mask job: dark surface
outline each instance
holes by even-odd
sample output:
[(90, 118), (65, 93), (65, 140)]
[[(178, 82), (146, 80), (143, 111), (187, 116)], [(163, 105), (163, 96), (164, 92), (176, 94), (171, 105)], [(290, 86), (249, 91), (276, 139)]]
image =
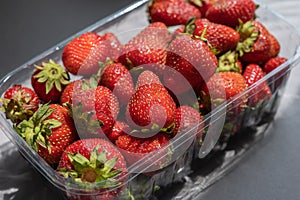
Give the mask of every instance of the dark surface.
[(32, 0), (1, 0), (0, 5), (0, 60), (1, 70), (0, 77), (2, 77), (9, 72), (27, 61), (31, 58), (37, 55), (69, 37), (82, 29), (107, 16), (129, 4), (135, 2), (135, 0), (56, 0), (52, 1), (48, 0), (44, 1)]
[[(201, 195), (201, 199), (210, 200), (224, 200), (228, 199), (233, 200), (265, 200), (300, 199), (300, 175), (299, 171), (300, 167), (300, 146), (299, 123), (300, 109), (299, 104), (300, 96), (299, 77), (295, 76), (294, 81), (289, 84), (278, 113), (275, 118), (273, 126), (269, 130), (270, 134), (251, 151), (233, 171), (210, 188)], [(89, 25), (134, 1), (135, 0), (67, 0), (53, 1), (45, 0), (41, 1), (35, 0), (2, 0), (0, 4), (0, 58), (1, 68), (0, 77), (27, 61), (34, 56), (44, 51)], [(300, 8), (298, 1), (285, 1), (283, 7), (276, 1), (264, 0), (275, 5), (279, 11), (292, 17), (291, 13), (296, 13), (297, 7)], [(54, 189), (45, 183), (39, 187), (46, 192), (44, 199), (58, 199), (60, 194), (53, 193)], [(22, 180), (15, 174), (16, 177), (6, 177), (23, 184), (25, 191), (32, 190), (30, 186), (31, 180)], [(32, 179), (38, 180), (42, 178), (32, 170), (27, 173), (32, 173)], [(24, 170), (31, 169), (24, 160)], [(15, 199), (29, 199), (19, 194)], [(293, 74), (299, 74), (299, 65), (293, 72)], [(17, 159), (23, 159), (19, 155), (11, 157)], [(294, 17), (294, 23), (300, 21)], [(0, 180), (4, 180), (4, 177), (0, 177)], [(289, 7), (294, 9), (290, 12)]]

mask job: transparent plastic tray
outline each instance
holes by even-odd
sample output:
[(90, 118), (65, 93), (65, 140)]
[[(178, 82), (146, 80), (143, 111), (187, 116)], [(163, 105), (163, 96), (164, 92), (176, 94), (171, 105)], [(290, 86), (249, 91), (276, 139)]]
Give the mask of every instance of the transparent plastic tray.
[[(297, 66), (300, 59), (299, 47), (300, 43), (300, 36), (296, 29), (282, 17), (270, 10), (265, 5), (261, 5), (256, 12), (258, 18), (279, 41), (281, 45), (280, 55), (288, 58), (288, 61), (267, 75), (243, 93), (217, 107), (214, 111), (205, 116), (203, 129), (206, 133), (201, 142), (192, 135), (194, 127), (172, 141), (172, 149), (179, 152), (168, 166), (149, 174), (151, 167), (147, 159), (151, 159), (151, 155), (131, 165), (128, 169), (130, 176), (125, 184), (128, 191), (137, 199), (153, 198), (162, 196), (165, 187), (170, 187), (176, 182), (184, 182), (192, 184), (173, 198), (188, 199), (193, 199), (195, 195), (209, 186), (228, 172), (247, 150), (263, 137), (265, 131), (275, 115), (291, 69)], [(149, 24), (146, 12), (147, 0), (141, 0), (118, 12), (90, 26), (29, 61), (4, 77), (0, 82), (1, 87), (0, 92), (1, 96), (12, 84), (22, 84), (30, 87), (30, 78), (35, 64), (51, 59), (61, 63), (61, 56), (64, 46), (72, 39), (88, 31), (92, 31), (101, 34), (108, 32), (114, 32), (123, 43), (132, 37), (132, 32), (127, 30), (139, 30)], [(76, 184), (67, 184), (63, 178), (31, 149), (21, 137), (14, 131), (10, 122), (6, 120), (5, 115), (1, 112), (0, 121), (0, 127), (3, 133), (17, 146), (18, 150), (41, 175), (50, 183), (69, 196), (81, 197), (87, 195)], [(238, 116), (231, 116), (227, 114), (235, 108), (237, 102), (245, 95), (257, 90), (258, 86), (265, 81), (267, 81), (273, 93), (272, 98), (264, 102), (254, 109), (252, 108), (247, 109)], [(234, 127), (226, 127), (227, 122), (234, 123)], [(162, 187), (153, 196), (157, 186)], [(99, 193), (92, 192), (88, 194), (91, 197)], [(276, 84), (281, 80), (281, 85)], [(144, 168), (146, 163), (149, 168)], [(126, 195), (119, 198), (127, 198)]]

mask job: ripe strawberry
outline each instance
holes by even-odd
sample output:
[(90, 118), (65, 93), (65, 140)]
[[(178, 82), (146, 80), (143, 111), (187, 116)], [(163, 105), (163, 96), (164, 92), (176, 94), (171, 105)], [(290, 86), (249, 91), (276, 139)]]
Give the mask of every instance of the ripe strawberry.
[(100, 136), (104, 134), (108, 134), (111, 130), (113, 126), (114, 122), (118, 115), (119, 111), (119, 103), (117, 97), (107, 88), (103, 86), (97, 86), (97, 82), (90, 79), (89, 85), (86, 81), (85, 84), (81, 83), (83, 87), (77, 90), (73, 90), (72, 108), (73, 112), (73, 117), (76, 125), (78, 129), (79, 135), (83, 137), (89, 137), (91, 134)]
[[(243, 62), (248, 63), (252, 63), (259, 64), (264, 63), (270, 59), (272, 57), (277, 54), (278, 54), (279, 48), (276, 42), (277, 41), (275, 37), (271, 35), (267, 29), (261, 22), (257, 21), (250, 21), (243, 25), (239, 28), (239, 32), (241, 35), (242, 41), (238, 44), (237, 49), (239, 52), (240, 58)], [(271, 38), (273, 39), (271, 42)]]
[[(237, 95), (243, 92), (247, 89), (247, 85), (245, 80), (243, 76), (239, 73), (235, 72), (221, 72), (213, 75), (206, 84), (203, 85), (199, 94), (201, 95), (199, 104), (206, 110), (210, 111), (210, 110), (215, 108), (222, 103), (227, 100), (231, 99)], [(232, 108), (228, 108), (228, 111), (238, 114), (243, 110), (247, 103), (247, 96), (245, 95), (238, 99), (231, 105), (235, 106)]]
[[(275, 57), (273, 58), (272, 58), (265, 63), (263, 67), (263, 71), (267, 74), (274, 70), (281, 65), (287, 61), (287, 58), (283, 57)], [(272, 83), (272, 87), (271, 88), (273, 92), (280, 86), (286, 77), (287, 75), (287, 71), (288, 67), (285, 67), (285, 68), (281, 70), (273, 76), (271, 80), (269, 81)]]
[(192, 38), (186, 35), (180, 35), (173, 40), (169, 45), (166, 64), (170, 68), (166, 68), (163, 79), (164, 79), (164, 85), (172, 91), (175, 95), (180, 94), (192, 88), (195, 88), (202, 84), (202, 82), (209, 79), (213, 75), (216, 70), (218, 61), (216, 57), (205, 42), (199, 39)]
[[(151, 172), (156, 171), (169, 164), (170, 158), (170, 152), (168, 146), (170, 139), (166, 134), (161, 133), (157, 133), (157, 134), (151, 137), (145, 138), (140, 138), (132, 136), (127, 134), (119, 136), (115, 143), (117, 145), (129, 164), (135, 166), (136, 172), (142, 172), (140, 173)], [(136, 163), (140, 163), (137, 167)]]
[(239, 20), (243, 21), (241, 22), (246, 22), (253, 19), (255, 16), (256, 4), (252, 1), (254, 0), (217, 0), (211, 7), (207, 9), (205, 16), (209, 21), (229, 26), (233, 28), (234, 28), (239, 25)]
[(1, 111), (5, 112), (6, 116), (6, 118), (11, 120), (14, 123), (18, 123), (24, 120), (28, 120), (31, 115), (32, 116), (39, 106), (39, 99), (37, 95), (32, 89), (19, 85), (15, 85), (6, 90), (4, 94), (4, 98), (0, 98), (0, 102), (3, 104), (0, 107)]
[(130, 133), (131, 131), (130, 127), (124, 122), (122, 121), (120, 121), (116, 120), (111, 132), (106, 136), (110, 139), (110, 142), (111, 140), (114, 144), (115, 142), (118, 138), (120, 136)]
[[(116, 199), (123, 188), (123, 185), (128, 177), (128, 173), (125, 159), (118, 149), (109, 142), (103, 139), (92, 138), (94, 139), (85, 139), (76, 141), (67, 147), (61, 157), (57, 170), (63, 177), (73, 179), (85, 192), (86, 196), (82, 197), (86, 200), (97, 200), (104, 199), (108, 200)], [(80, 197), (76, 195), (70, 195), (70, 199), (77, 199)], [(94, 183), (99, 182), (98, 188), (96, 190)], [(99, 194), (87, 195), (91, 193), (99, 192)]]
[(137, 35), (128, 42), (125, 46), (123, 50), (123, 54), (119, 57), (118, 61), (130, 68), (135, 67), (141, 66), (144, 68), (149, 68), (153, 70), (157, 70), (159, 71), (163, 70), (166, 59), (167, 52), (166, 51), (167, 44), (170, 39), (170, 35), (166, 26), (166, 25), (160, 22), (154, 22), (145, 28)]
[(126, 116), (127, 121), (130, 126), (139, 129), (151, 129), (156, 126), (158, 130), (163, 127), (168, 127), (173, 121), (173, 114), (176, 108), (175, 103), (170, 95), (163, 85), (155, 83), (147, 84), (139, 87), (131, 98), (129, 103), (127, 107)]
[(20, 123), (14, 127), (18, 134), (49, 164), (56, 164), (59, 162), (61, 155), (67, 146), (73, 142), (77, 137), (76, 130), (74, 126), (73, 119), (69, 115), (68, 109), (57, 104), (44, 104), (37, 110), (29, 120), (25, 120)]
[(189, 2), (197, 6), (201, 13), (201, 16), (205, 17), (203, 16), (205, 16), (208, 9), (218, 1), (216, 0), (189, 0)]
[(203, 131), (203, 124), (202, 122), (203, 118), (199, 112), (195, 109), (189, 106), (181, 106), (177, 108), (174, 114), (174, 129), (173, 133), (174, 135), (179, 134), (183, 131), (185, 131), (189, 128), (191, 128), (195, 126), (197, 126), (197, 129), (190, 132), (191, 134), (195, 134), (199, 139), (202, 135)]
[(60, 98), (61, 95), (64, 89), (69, 82), (70, 78), (68, 72), (60, 65), (56, 63), (52, 60), (50, 58), (49, 62), (42, 62), (42, 66), (36, 66), (36, 68), (32, 75), (31, 79), (31, 83), (34, 90), (40, 99), (44, 102), (49, 103), (47, 102), (55, 103), (59, 102)]
[(276, 58), (272, 58), (265, 63), (263, 67), (263, 71), (268, 74), (269, 73), (287, 61), (287, 58), (283, 57), (274, 57)]
[(160, 81), (159, 77), (154, 73), (152, 71), (146, 70), (142, 72), (138, 77), (137, 83), (136, 84), (136, 88), (138, 88), (144, 85), (149, 84), (155, 83), (159, 84), (163, 84)]
[[(269, 100), (271, 97), (272, 93), (267, 83), (267, 82), (264, 81), (264, 82), (256, 86), (251, 90), (250, 91), (249, 95), (248, 104), (249, 106), (254, 107), (258, 105), (258, 103), (262, 101), (263, 100)], [(246, 81), (247, 86), (250, 87), (262, 78), (264, 77), (264, 73), (260, 66), (256, 64), (251, 64), (247, 66), (246, 67), (243, 75)]]
[(121, 50), (121, 45), (115, 35), (111, 33), (107, 33), (102, 36), (91, 32), (87, 32), (72, 40), (68, 43), (64, 49), (62, 56), (62, 60), (64, 65), (71, 74), (78, 75), (92, 75), (97, 73), (100, 67), (98, 63), (101, 62), (105, 62), (109, 58), (114, 61), (118, 57)]
[(152, 0), (154, 1), (150, 1), (148, 10), (151, 23), (152, 22), (162, 22), (168, 26), (178, 25), (187, 23), (188, 20), (194, 17), (199, 18), (201, 17), (201, 12), (193, 5), (189, 3), (182, 0)]
[(130, 98), (134, 92), (134, 86), (131, 74), (130, 73), (127, 68), (120, 63), (113, 63), (108, 65), (103, 69), (100, 82), (101, 85), (105, 86), (111, 90), (117, 97), (121, 105), (127, 105), (127, 102), (128, 104)]
[(280, 44), (276, 37), (273, 34), (269, 33), (269, 37), (271, 45), (269, 53), (269, 57), (272, 58), (277, 57), (280, 51)]
[(209, 21), (206, 19), (195, 19), (197, 20), (192, 20), (186, 27), (186, 31), (191, 34), (198, 37), (204, 37), (207, 41), (210, 47), (217, 55), (222, 54), (230, 50), (234, 50), (236, 47), (240, 39), (239, 33), (237, 31), (230, 27), (221, 24), (217, 24)]

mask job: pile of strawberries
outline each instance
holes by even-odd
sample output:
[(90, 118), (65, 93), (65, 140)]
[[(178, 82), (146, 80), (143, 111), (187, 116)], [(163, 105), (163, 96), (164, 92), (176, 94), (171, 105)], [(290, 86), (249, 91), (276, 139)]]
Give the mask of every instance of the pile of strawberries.
[[(36, 66), (31, 78), (32, 88), (16, 85), (8, 89), (1, 100), (2, 109), (13, 124), (16, 131), (40, 156), (63, 176), (82, 184), (82, 187), (89, 188), (89, 183), (103, 181), (101, 191), (121, 185), (128, 178), (127, 166), (139, 160), (149, 153), (161, 149), (183, 134), (187, 128), (198, 126), (192, 138), (202, 138), (203, 116), (210, 112), (213, 108), (243, 92), (288, 59), (279, 56), (280, 44), (261, 22), (255, 19), (256, 4), (251, 0), (152, 0), (147, 7), (150, 24), (139, 32), (125, 44), (121, 44), (118, 37), (113, 33), (98, 34), (89, 31), (70, 41), (65, 47), (61, 58), (62, 62), (51, 60), (45, 61)], [(267, 82), (263, 82), (241, 98), (235, 106), (234, 114), (239, 115), (247, 107), (255, 108), (261, 101), (266, 101), (271, 98), (272, 92)], [(121, 189), (106, 193), (106, 198), (116, 196)], [(160, 161), (156, 166), (164, 166)], [(169, 26), (175, 31), (170, 32)], [(173, 152), (166, 150), (165, 154)], [(71, 80), (71, 73), (75, 78)]]

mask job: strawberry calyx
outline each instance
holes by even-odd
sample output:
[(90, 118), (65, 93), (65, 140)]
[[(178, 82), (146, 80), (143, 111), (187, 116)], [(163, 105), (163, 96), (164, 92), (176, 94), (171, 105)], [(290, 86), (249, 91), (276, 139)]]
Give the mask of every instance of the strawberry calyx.
[(187, 1), (197, 6), (198, 7), (203, 7), (203, 3), (202, 0), (189, 0)]
[(73, 118), (76, 123), (76, 127), (78, 130), (78, 132), (83, 132), (94, 133), (98, 132), (96, 130), (105, 125), (104, 124), (101, 120), (96, 119), (95, 115), (96, 115), (94, 111), (84, 111), (82, 103), (78, 103), (78, 105), (72, 107), (71, 110)]
[(47, 138), (52, 135), (52, 129), (60, 127), (63, 124), (59, 121), (54, 119), (45, 119), (50, 116), (55, 109), (51, 108), (50, 108), (48, 104), (44, 104), (28, 119), (30, 120), (24, 120), (14, 127), (16, 131), (28, 144), (31, 147), (36, 151), (38, 151), (38, 147), (39, 145), (45, 148), (50, 152), (51, 152), (51, 148), (49, 142)]
[(243, 23), (240, 19), (239, 21), (240, 25), (238, 26), (236, 30), (240, 35), (240, 41), (237, 45), (236, 50), (238, 52), (239, 56), (243, 56), (245, 52), (246, 53), (250, 52), (252, 49), (252, 47), (260, 34), (261, 33), (257, 30), (255, 30), (255, 27), (252, 22), (253, 22), (252, 20), (248, 21), (249, 22)]
[(39, 83), (45, 83), (46, 87), (46, 94), (48, 94), (52, 89), (54, 86), (58, 91), (62, 91), (62, 85), (66, 85), (69, 84), (69, 77), (65, 69), (60, 65), (56, 63), (51, 59), (50, 58), (49, 62), (42, 62), (42, 64), (41, 66), (35, 65), (35, 67), (39, 70), (41, 70), (33, 77), (36, 78)]
[[(118, 157), (107, 160), (105, 151), (98, 152), (100, 147), (98, 144), (92, 151), (89, 159), (79, 153), (72, 154), (67, 152), (68, 157), (74, 168), (70, 170), (65, 168), (61, 168), (58, 173), (62, 174), (65, 178), (70, 178), (74, 179), (77, 183), (97, 183), (97, 186), (103, 189), (112, 188), (116, 187), (121, 185), (121, 182), (115, 179), (117, 175), (118, 175), (123, 171), (120, 169), (114, 169), (117, 163)], [(82, 185), (86, 187), (85, 184)]]
[(96, 89), (98, 85), (98, 77), (96, 76), (91, 76), (91, 77), (87, 79), (83, 79), (81, 80), (82, 82), (81, 89), (84, 90)]
[(218, 62), (217, 72), (236, 72), (241, 73), (241, 70), (237, 62), (238, 58), (238, 54), (234, 51), (228, 51), (228, 52), (219, 57)]
[(184, 27), (184, 33), (188, 34), (189, 35), (193, 35), (194, 32), (196, 28), (195, 20), (196, 18), (194, 17), (189, 20), (188, 21)]

